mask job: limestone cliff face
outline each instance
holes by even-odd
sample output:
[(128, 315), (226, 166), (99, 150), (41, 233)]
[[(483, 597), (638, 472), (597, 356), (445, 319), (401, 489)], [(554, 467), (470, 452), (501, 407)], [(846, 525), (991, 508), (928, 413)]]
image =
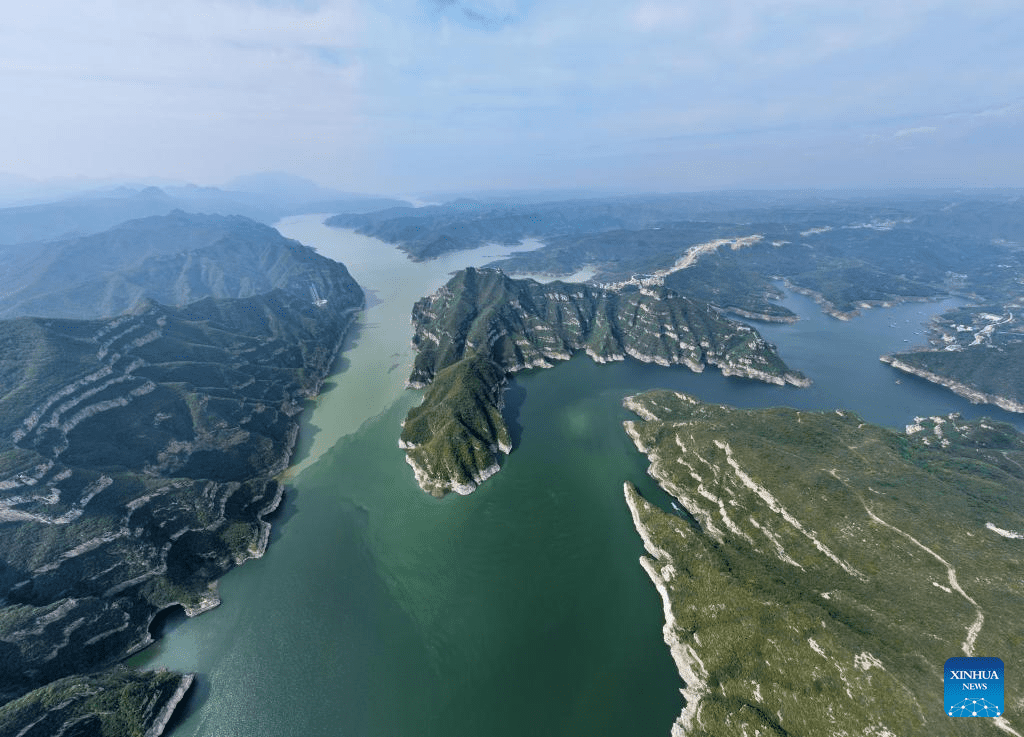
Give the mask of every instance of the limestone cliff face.
[(527, 368), (551, 366), (553, 361), (567, 359), (581, 349), (598, 362), (631, 358), (667, 366), (680, 365), (699, 372), (712, 365), (724, 373), (774, 383), (807, 384), (805, 377), (789, 370), (766, 341), (754, 329), (721, 316), (717, 311), (662, 288), (613, 291), (592, 286), (557, 282), (542, 284), (530, 279), (512, 279), (495, 269), (469, 269), (459, 272), (438, 292), (417, 302), (413, 311), (415, 361), (408, 385), (429, 388), (422, 406), (410, 412), (401, 441), (422, 488), (435, 494), (453, 490), (466, 494), (498, 469), (498, 451), (506, 452), (508, 432), (500, 413), (500, 394), (505, 375)]
[(992, 404), (1010, 412), (1024, 413), (1024, 384), (1019, 371), (1020, 362), (1024, 357), (1024, 342), (1012, 342), (996, 350), (982, 346), (959, 351), (919, 351), (879, 357), (881, 361), (889, 364), (895, 368), (947, 388), (974, 403)]
[(700, 304), (664, 288), (614, 291), (592, 286), (556, 282), (542, 284), (530, 279), (513, 279), (496, 270), (465, 269), (435, 294), (417, 302), (413, 309), (414, 339), (417, 355), (409, 383), (414, 386), (425, 386), (438, 370), (457, 361), (468, 353), (480, 350), (510, 371), (529, 366), (541, 366), (552, 360), (563, 360), (582, 349), (598, 360), (622, 360), (626, 354), (642, 361), (668, 365), (684, 365), (698, 372), (711, 365), (738, 375), (764, 380), (769, 376), (780, 382), (803, 383), (803, 376), (789, 370), (766, 341), (752, 328), (726, 318), (707, 305)]

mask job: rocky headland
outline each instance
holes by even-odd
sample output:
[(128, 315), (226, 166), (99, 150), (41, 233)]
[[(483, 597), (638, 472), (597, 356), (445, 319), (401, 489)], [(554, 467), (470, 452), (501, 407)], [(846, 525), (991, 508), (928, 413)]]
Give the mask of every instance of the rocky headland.
[[(1024, 402), (1021, 398), (1001, 396), (985, 392), (974, 386), (925, 368), (935, 352), (929, 351), (919, 351), (911, 353), (881, 356), (880, 360), (903, 372), (914, 375), (946, 388), (976, 404), (991, 404), (1011, 412), (1024, 413)], [(993, 356), (1001, 362), (1011, 360), (1004, 356)], [(947, 356), (940, 356), (940, 360), (945, 359), (944, 363), (949, 363)], [(1013, 363), (1016, 367), (1021, 364)], [(1017, 353), (1024, 353), (1018, 349)]]

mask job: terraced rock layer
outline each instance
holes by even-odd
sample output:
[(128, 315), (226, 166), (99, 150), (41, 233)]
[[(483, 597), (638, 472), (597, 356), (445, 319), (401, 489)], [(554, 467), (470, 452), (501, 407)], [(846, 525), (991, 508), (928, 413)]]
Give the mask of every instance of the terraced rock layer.
[(193, 683), (195, 676), (166, 673), (134, 673), (120, 668), (105, 673), (89, 676), (70, 676), (38, 689), (23, 697), (0, 707), (0, 734), (22, 737), (51, 737), (55, 735), (91, 737), (158, 737), (166, 727), (175, 709)]
[[(150, 642), (148, 626), (156, 612), (177, 603), (192, 615), (217, 604), (216, 580), (233, 566), (264, 553), (270, 530), (265, 518), (280, 502), (282, 489), (275, 477), (286, 468), (298, 429), (297, 417), (304, 399), (317, 393), (364, 298), (345, 268), (291, 241), (278, 262), (290, 262), (278, 287), (264, 293), (237, 299), (205, 298), (182, 307), (170, 307), (145, 299), (132, 311), (116, 318), (89, 320), (28, 318), (0, 321), (0, 704), (59, 679), (110, 665)], [(309, 297), (312, 282), (327, 303), (316, 306)], [(156, 674), (138, 674), (138, 678), (157, 684)], [(73, 689), (96, 690), (91, 682)]]
[(648, 554), (640, 560), (664, 600), (665, 636), (684, 683), (684, 706), (672, 734), (947, 735), (1019, 734), (1022, 701), (1007, 690), (1007, 714), (999, 719), (952, 719), (943, 712), (943, 664), (951, 656), (999, 654), (1008, 663), (1022, 658), (1024, 589), (1019, 573), (1024, 557), (1023, 536), (1024, 438), (1011, 427), (986, 420), (965, 423), (958, 416), (921, 418), (903, 434), (872, 425), (847, 412), (811, 413), (789, 409), (741, 410), (702, 403), (690, 396), (654, 390), (626, 400), (641, 420), (626, 422), (626, 431), (651, 462), (649, 472), (680, 508), (678, 514), (662, 511), (626, 483), (625, 497)]

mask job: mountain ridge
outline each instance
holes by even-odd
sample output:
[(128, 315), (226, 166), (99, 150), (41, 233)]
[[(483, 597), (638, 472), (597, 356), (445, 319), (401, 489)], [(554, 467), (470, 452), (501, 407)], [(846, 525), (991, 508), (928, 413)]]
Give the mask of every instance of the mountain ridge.
[[(256, 234), (252, 247), (276, 257), (286, 267), (260, 276), (266, 260), (224, 259), (224, 271), (242, 279), (247, 267), (255, 284), (272, 277), (268, 291), (243, 297), (217, 298), (217, 281), (199, 281), (188, 305), (168, 306), (143, 296), (124, 314), (106, 318), (24, 317), (0, 320), (0, 585), (0, 701), (0, 722), (9, 717), (24, 730), (37, 720), (58, 730), (83, 716), (78, 706), (65, 709), (59, 680), (90, 673), (91, 682), (69, 681), (72, 694), (90, 688), (114, 700), (110, 719), (133, 721), (130, 711), (142, 703), (151, 728), (170, 717), (156, 702), (173, 706), (191, 682), (190, 677), (135, 672), (125, 679), (110, 665), (150, 643), (149, 625), (157, 613), (178, 604), (193, 616), (217, 604), (216, 581), (229, 569), (264, 552), (270, 529), (265, 517), (279, 505), (284, 490), (276, 476), (286, 468), (296, 439), (302, 402), (318, 392), (363, 301), (363, 294), (344, 266), (248, 221), (229, 219), (227, 244), (219, 235), (209, 254), (211, 261)], [(313, 303), (309, 284), (316, 284), (322, 301)]]

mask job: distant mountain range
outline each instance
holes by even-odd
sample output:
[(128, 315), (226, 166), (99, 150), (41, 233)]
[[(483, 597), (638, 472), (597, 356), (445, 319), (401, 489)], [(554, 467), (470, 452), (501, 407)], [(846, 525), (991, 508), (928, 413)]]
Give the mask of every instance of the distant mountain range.
[(360, 213), (408, 204), (401, 200), (364, 195), (339, 193), (324, 190), (305, 180), (277, 175), (258, 175), (238, 180), (238, 190), (191, 186), (139, 187), (121, 187), (81, 193), (55, 201), (0, 208), (0, 245), (64, 239), (100, 232), (130, 219), (167, 214), (175, 210), (227, 215), (241, 215), (269, 224), (288, 214), (346, 212)]
[(0, 247), (0, 317), (31, 316), (88, 318), (115, 316), (135, 307), (146, 298), (168, 305), (184, 305), (203, 298), (245, 298), (281, 287), (294, 288), (306, 297), (313, 283), (326, 297), (331, 285), (324, 283), (314, 265), (322, 260), (309, 248), (281, 236), (275, 229), (240, 216), (200, 215), (175, 211), (168, 215), (133, 220), (97, 234), (41, 244)]
[(898, 367), (917, 366), (915, 373), (978, 401), (994, 402), (1005, 408), (1024, 408), (1024, 389), (1015, 359), (1024, 344), (1024, 288), (1024, 197), (1020, 191), (924, 190), (893, 193), (852, 192), (748, 192), (622, 197), (548, 202), (464, 199), (433, 207), (390, 209), (361, 214), (339, 214), (325, 221), (330, 225), (350, 228), (395, 244), (416, 260), (490, 243), (517, 244), (530, 237), (544, 241), (541, 247), (512, 254), (489, 264), (511, 274), (564, 276), (586, 269), (594, 272), (591, 282), (615, 289), (627, 284), (664, 287), (737, 316), (756, 320), (790, 322), (797, 316), (780, 302), (784, 286), (815, 299), (830, 316), (848, 320), (864, 309), (902, 302), (960, 297), (970, 302), (969, 314), (953, 309), (932, 328), (928, 349), (951, 355), (916, 355), (900, 361)]

